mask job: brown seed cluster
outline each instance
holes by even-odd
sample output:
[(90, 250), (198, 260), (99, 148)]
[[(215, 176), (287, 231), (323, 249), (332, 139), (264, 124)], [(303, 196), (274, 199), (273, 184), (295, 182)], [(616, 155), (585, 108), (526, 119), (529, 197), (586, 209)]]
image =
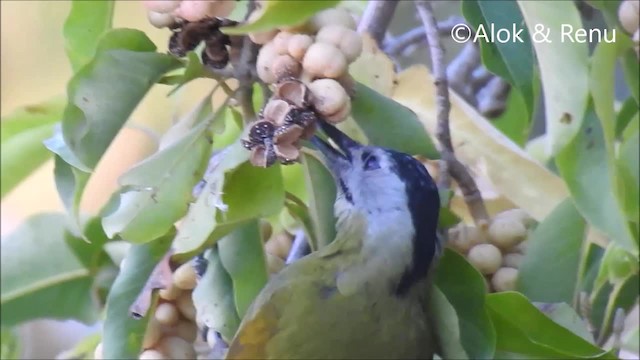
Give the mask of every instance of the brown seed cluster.
[[(185, 263), (175, 270), (172, 277), (172, 285), (168, 288), (159, 291), (159, 302), (149, 320), (143, 340), (143, 350), (138, 359), (195, 359), (197, 355), (194, 344), (198, 337), (198, 328), (196, 324), (196, 311), (192, 299), (192, 291), (196, 285), (196, 273), (191, 263)], [(94, 353), (95, 359), (102, 359), (102, 342), (96, 349)]]
[(250, 161), (254, 166), (267, 167), (278, 161), (284, 164), (290, 164), (298, 160), (302, 139), (309, 139), (315, 132), (317, 116), (309, 100), (309, 89), (304, 83), (296, 79), (288, 79), (277, 83), (273, 97), (267, 103), (259, 115), (259, 120), (250, 125), (248, 133), (248, 138), (243, 140), (244, 147), (252, 151)]
[(637, 55), (640, 57), (640, 0), (625, 0), (620, 3), (618, 10), (618, 18), (623, 28), (631, 35), (634, 42)]
[(178, 57), (184, 57), (186, 53), (195, 49), (201, 42), (205, 42), (205, 47), (202, 52), (201, 59), (204, 65), (213, 69), (221, 69), (226, 67), (230, 59), (230, 54), (241, 47), (242, 38), (237, 36), (230, 36), (225, 34), (220, 31), (220, 27), (236, 25), (238, 23), (227, 19), (207, 18), (194, 22), (181, 22), (172, 27), (172, 35), (169, 41), (169, 52)]
[(535, 222), (526, 212), (520, 209), (511, 209), (498, 214), (493, 218), (487, 229), (480, 228), (463, 224), (459, 224), (449, 230), (447, 246), (466, 256), (468, 261), (486, 277), (488, 287), (496, 292), (503, 291), (515, 290), (519, 267), (522, 261), (526, 247), (529, 229)]
[(260, 120), (253, 124), (244, 143), (252, 152), (251, 162), (257, 166), (270, 166), (278, 160), (284, 164), (292, 163), (299, 157), (300, 139), (309, 139), (316, 129), (316, 119), (320, 118), (334, 124), (344, 121), (350, 114), (354, 83), (348, 72), (348, 65), (356, 59), (362, 51), (362, 40), (355, 30), (355, 21), (345, 9), (334, 8), (319, 12), (306, 23), (293, 28), (284, 28), (262, 33), (249, 34), (252, 41), (263, 45), (258, 55), (256, 66), (258, 75), (263, 82), (275, 85), (275, 94), (264, 106)]

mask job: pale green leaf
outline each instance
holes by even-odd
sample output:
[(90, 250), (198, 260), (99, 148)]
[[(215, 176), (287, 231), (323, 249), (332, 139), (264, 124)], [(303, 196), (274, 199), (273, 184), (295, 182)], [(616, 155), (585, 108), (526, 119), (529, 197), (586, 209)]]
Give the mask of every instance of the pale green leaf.
[(71, 2), (71, 10), (64, 24), (63, 32), (65, 39), (65, 49), (74, 71), (76, 71), (83, 65), (89, 62), (94, 54), (96, 46), (101, 35), (112, 27), (113, 14), (115, 5), (115, 1), (108, 0), (88, 1), (75, 0)]

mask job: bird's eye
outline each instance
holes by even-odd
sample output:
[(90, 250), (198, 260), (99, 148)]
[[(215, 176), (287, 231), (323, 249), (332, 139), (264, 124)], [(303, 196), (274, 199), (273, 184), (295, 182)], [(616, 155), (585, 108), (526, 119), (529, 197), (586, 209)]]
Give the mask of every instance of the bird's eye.
[(380, 167), (379, 161), (375, 155), (370, 155), (364, 159), (364, 169), (367, 171), (379, 169)]

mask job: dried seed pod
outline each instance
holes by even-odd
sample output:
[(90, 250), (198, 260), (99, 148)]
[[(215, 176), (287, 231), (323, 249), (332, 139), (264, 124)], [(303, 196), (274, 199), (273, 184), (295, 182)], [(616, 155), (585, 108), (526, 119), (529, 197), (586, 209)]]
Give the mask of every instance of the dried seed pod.
[(304, 130), (301, 126), (294, 124), (289, 124), (279, 127), (276, 131), (274, 137), (274, 141), (277, 146), (281, 145), (292, 144), (298, 140), (301, 136)]
[(268, 146), (260, 146), (253, 148), (250, 158), (250, 162), (255, 166), (260, 167), (268, 167), (273, 165), (277, 160), (277, 156), (275, 152), (273, 144)]
[(195, 359), (197, 355), (194, 350), (193, 345), (189, 343), (185, 340), (179, 337), (174, 336), (170, 336), (162, 339), (159, 344), (159, 349), (162, 353), (166, 354), (168, 358), (176, 360), (181, 359)]
[(266, 139), (272, 139), (274, 135), (275, 129), (276, 128), (274, 124), (268, 121), (263, 120), (259, 121), (253, 123), (249, 131), (249, 141), (255, 144), (264, 144)]
[(203, 64), (214, 69), (222, 69), (226, 67), (229, 61), (230, 57), (229, 52), (225, 45), (217, 43), (212, 43), (207, 45), (201, 55), (201, 59)]
[(183, 290), (191, 290), (195, 287), (197, 283), (195, 270), (193, 266), (190, 262), (186, 262), (177, 268), (173, 274), (173, 284), (177, 287)]
[(336, 81), (332, 79), (318, 79), (309, 84), (309, 89), (312, 94), (313, 107), (321, 114), (326, 117), (340, 112), (350, 100), (344, 88)]
[(278, 84), (275, 90), (275, 96), (280, 99), (284, 100), (298, 108), (306, 108), (309, 104), (310, 92), (307, 87), (302, 81), (295, 79), (282, 79)]
[(283, 163), (288, 164), (296, 161), (299, 157), (300, 151), (295, 145), (291, 144), (282, 144), (280, 145), (275, 145), (274, 148), (276, 155)]
[(150, 24), (157, 28), (172, 27), (176, 22), (176, 21), (173, 15), (168, 13), (163, 13), (152, 11), (147, 12), (147, 17)]
[(295, 78), (299, 76), (302, 70), (301, 64), (289, 55), (279, 55), (274, 61), (272, 65), (272, 69), (273, 73), (277, 79), (291, 78)]
[(321, 28), (316, 37), (316, 42), (325, 43), (333, 45), (342, 52), (349, 63), (353, 62), (362, 52), (362, 48), (363, 46), (361, 37), (356, 32), (341, 25), (329, 25)]
[(314, 42), (311, 36), (303, 34), (295, 34), (289, 39), (288, 46), (288, 54), (298, 61), (302, 61), (306, 53), (309, 48)]
[(505, 267), (498, 270), (493, 274), (491, 283), (494, 289), (499, 292), (502, 291), (511, 291), (516, 289), (516, 285), (518, 274), (518, 270), (513, 268)]
[(340, 8), (330, 8), (319, 12), (312, 17), (309, 22), (314, 31), (318, 31), (322, 28), (329, 25), (341, 25), (345, 27), (350, 29), (355, 30), (357, 26), (356, 22), (346, 9)]
[(292, 107), (289, 103), (283, 100), (279, 99), (270, 99), (267, 103), (265, 107), (263, 108), (261, 116), (266, 120), (274, 123), (275, 125), (280, 126), (285, 124), (285, 120), (288, 114)]
[(499, 249), (493, 245), (489, 244), (480, 244), (471, 248), (467, 257), (470, 263), (483, 274), (492, 274), (499, 269), (502, 262), (502, 255)]
[(336, 47), (330, 44), (316, 42), (310, 46), (305, 55), (303, 61), (303, 66), (304, 70), (314, 76), (326, 78), (337, 78), (343, 75), (347, 70), (347, 61), (343, 53)]
[(162, 325), (171, 326), (176, 325), (179, 319), (179, 314), (176, 306), (169, 302), (165, 302), (159, 304), (156, 308), (154, 316), (157, 321)]
[(260, 49), (257, 59), (256, 66), (258, 75), (263, 82), (268, 83), (276, 83), (276, 78), (272, 70), (272, 65), (278, 54), (272, 42), (269, 42)]
[(149, 349), (142, 352), (139, 357), (139, 360), (160, 360), (169, 359), (166, 355), (159, 351), (154, 349)]

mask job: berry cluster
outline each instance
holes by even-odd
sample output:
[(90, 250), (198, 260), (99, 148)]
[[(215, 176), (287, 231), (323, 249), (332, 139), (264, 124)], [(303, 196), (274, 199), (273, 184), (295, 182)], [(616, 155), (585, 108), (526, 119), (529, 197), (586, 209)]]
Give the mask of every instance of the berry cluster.
[(235, 2), (226, 0), (210, 0), (206, 1), (198, 0), (143, 0), (142, 2), (146, 9), (149, 22), (154, 26), (160, 28), (169, 27), (173, 27), (173, 25), (182, 21), (195, 22), (208, 18), (213, 18), (218, 17), (223, 18), (229, 16), (235, 7)]
[(635, 49), (639, 58), (640, 56), (640, 1), (636, 0), (625, 0), (620, 3), (618, 10), (618, 17), (621, 24), (624, 29), (630, 34), (632, 34), (632, 38), (635, 44)]
[(338, 123), (346, 119), (351, 111), (351, 96), (355, 85), (348, 72), (348, 64), (354, 61), (362, 51), (362, 40), (355, 30), (355, 22), (347, 10), (334, 8), (322, 11), (314, 16), (306, 23), (294, 28), (278, 29), (264, 33), (253, 33), (249, 35), (253, 42), (263, 45), (258, 55), (256, 66), (258, 75), (266, 84), (275, 84), (275, 94), (264, 106), (260, 119), (252, 125), (249, 131), (249, 139), (244, 142), (245, 146), (252, 151), (252, 163), (257, 166), (269, 166), (279, 160), (284, 164), (289, 164), (298, 159), (300, 146), (299, 139), (309, 139), (315, 131), (317, 118), (321, 118), (331, 123)]
[[(192, 299), (192, 291), (196, 285), (196, 273), (191, 263), (185, 263), (175, 270), (172, 277), (172, 285), (168, 288), (159, 291), (159, 302), (150, 318), (143, 340), (143, 352), (139, 355), (139, 359), (196, 359), (196, 354), (194, 343), (198, 337), (198, 328), (196, 324), (196, 311)], [(94, 359), (102, 359), (102, 342), (95, 350)]]
[(528, 230), (535, 222), (526, 212), (520, 209), (511, 209), (496, 215), (486, 229), (460, 224), (450, 229), (448, 235), (448, 246), (466, 256), (469, 262), (485, 276), (493, 291), (502, 291), (515, 290), (518, 271), (526, 246)]

